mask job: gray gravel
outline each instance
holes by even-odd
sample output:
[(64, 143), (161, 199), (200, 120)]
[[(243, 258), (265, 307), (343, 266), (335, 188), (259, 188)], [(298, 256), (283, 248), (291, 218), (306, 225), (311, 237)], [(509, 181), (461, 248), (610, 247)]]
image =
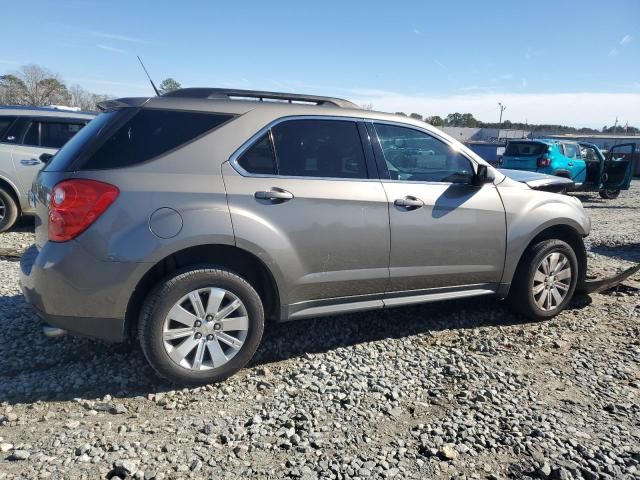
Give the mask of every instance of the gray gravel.
[[(156, 379), (138, 351), (126, 352), (112, 345), (81, 338), (46, 339), (40, 335), (38, 320), (24, 302), (18, 286), (18, 262), (0, 258), (0, 480), (12, 478), (166, 478), (334, 478), (550, 478), (554, 479), (640, 478), (640, 292), (632, 286), (622, 286), (606, 294), (577, 298), (571, 308), (550, 322), (530, 323), (509, 313), (500, 303), (490, 298), (420, 306), (270, 326), (253, 364), (223, 384), (191, 389), (177, 389)], [(593, 233), (589, 240), (591, 273), (611, 272), (640, 259), (640, 187), (640, 182), (615, 201), (602, 201), (596, 196), (580, 196), (593, 219)], [(16, 232), (0, 235), (0, 246), (16, 248), (33, 242), (28, 222)]]

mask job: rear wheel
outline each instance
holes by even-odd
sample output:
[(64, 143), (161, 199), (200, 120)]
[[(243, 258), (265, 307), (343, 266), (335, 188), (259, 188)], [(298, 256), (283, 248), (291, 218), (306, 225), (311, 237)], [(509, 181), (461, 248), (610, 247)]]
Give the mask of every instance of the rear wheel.
[(612, 189), (604, 189), (599, 191), (599, 194), (601, 198), (606, 199), (615, 199), (619, 196), (620, 192), (620, 190)]
[(523, 256), (514, 277), (508, 300), (513, 309), (533, 320), (541, 320), (553, 317), (562, 311), (570, 301), (574, 294), (579, 275), (577, 258), (571, 246), (564, 241), (551, 239), (542, 241), (530, 247)]
[(0, 187), (0, 233), (10, 229), (15, 223), (18, 217), (19, 211), (18, 205), (11, 194)]
[(182, 272), (165, 281), (150, 294), (143, 307), (138, 329), (141, 346), (150, 364), (162, 376), (179, 384), (199, 384), (220, 382), (241, 369), (253, 356), (260, 342), (264, 327), (264, 313), (260, 297), (250, 284), (234, 273), (223, 269), (203, 267)]

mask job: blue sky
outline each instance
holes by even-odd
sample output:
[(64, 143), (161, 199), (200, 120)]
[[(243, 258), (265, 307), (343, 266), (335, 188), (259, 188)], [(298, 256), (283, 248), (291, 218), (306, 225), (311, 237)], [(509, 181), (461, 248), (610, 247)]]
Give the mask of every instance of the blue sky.
[(640, 2), (636, 0), (602, 1), (507, 2), (453, 1), (300, 1), (242, 2), (184, 1), (178, 2), (63, 0), (50, 1), (20, 0), (20, 8), (3, 8), (2, 37), (10, 41), (0, 54), (0, 72), (13, 71), (23, 64), (36, 63), (59, 73), (68, 84), (77, 83), (92, 91), (120, 96), (138, 96), (152, 94), (134, 55), (140, 54), (156, 81), (171, 75), (185, 86), (225, 86), (334, 95), (373, 105), (374, 109), (444, 115), (453, 111), (469, 111), (484, 121), (496, 121), (499, 100), (507, 105), (505, 116), (513, 121), (548, 122), (600, 127), (618, 120), (640, 126)]

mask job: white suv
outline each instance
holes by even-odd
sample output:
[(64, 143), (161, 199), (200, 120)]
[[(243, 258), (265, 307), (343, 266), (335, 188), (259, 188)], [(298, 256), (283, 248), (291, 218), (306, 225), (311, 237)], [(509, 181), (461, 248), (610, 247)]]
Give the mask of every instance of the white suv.
[(94, 114), (70, 111), (52, 108), (28, 107), (0, 107), (0, 233), (12, 227), (20, 215), (27, 215), (33, 213), (28, 200), (28, 192), (37, 173), (44, 164), (40, 159), (41, 154), (52, 155), (76, 133), (94, 118)]

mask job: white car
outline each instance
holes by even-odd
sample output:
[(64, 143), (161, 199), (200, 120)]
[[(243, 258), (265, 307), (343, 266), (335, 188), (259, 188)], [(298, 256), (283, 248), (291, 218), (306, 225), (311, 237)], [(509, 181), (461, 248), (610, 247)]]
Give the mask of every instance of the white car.
[(41, 154), (52, 155), (90, 121), (95, 117), (94, 113), (74, 112), (57, 108), (10, 106), (0, 108), (0, 232), (10, 229), (21, 215), (29, 215), (33, 212), (28, 200), (28, 194), (35, 176), (44, 164), (40, 159)]

